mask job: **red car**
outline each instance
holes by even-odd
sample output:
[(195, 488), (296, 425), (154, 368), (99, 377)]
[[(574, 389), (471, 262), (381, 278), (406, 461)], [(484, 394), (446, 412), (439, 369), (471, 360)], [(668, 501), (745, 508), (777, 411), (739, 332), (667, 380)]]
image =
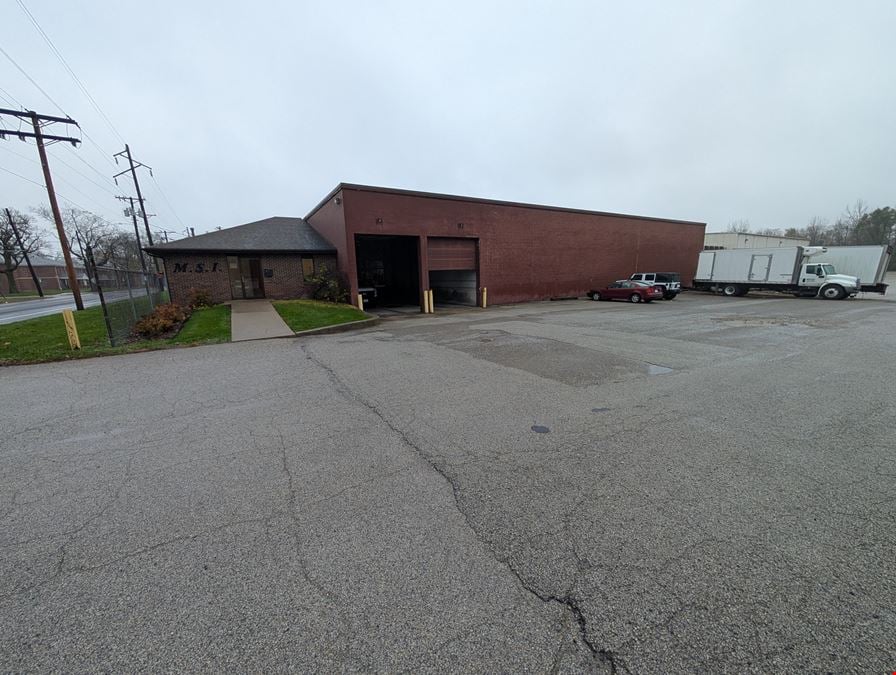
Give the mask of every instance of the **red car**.
[(660, 288), (633, 281), (625, 280), (621, 280), (608, 285), (608, 286), (602, 289), (589, 291), (587, 295), (591, 300), (603, 300), (622, 299), (633, 303), (646, 302), (650, 302), (655, 299), (663, 299), (663, 292)]

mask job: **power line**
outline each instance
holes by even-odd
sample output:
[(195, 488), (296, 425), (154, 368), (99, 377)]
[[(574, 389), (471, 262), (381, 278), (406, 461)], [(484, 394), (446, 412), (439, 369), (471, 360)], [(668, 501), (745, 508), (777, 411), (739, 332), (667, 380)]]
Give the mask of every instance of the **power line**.
[(101, 108), (89, 91), (67, 62), (53, 42), (42, 28), (36, 19), (26, 6), (22, 0), (17, 0), (19, 5), (31, 21), (34, 26), (58, 59), (95, 109), (122, 143), (125, 143), (124, 139)]
[[(81, 172), (58, 156), (54, 154), (54, 159), (70, 169), (72, 171), (94, 185), (104, 190), (115, 197), (115, 192), (109, 188), (100, 184), (93, 180), (85, 174)], [(7, 147), (4, 143), (0, 147), (11, 154), (31, 163), (40, 164), (37, 160), (17, 152)], [(67, 179), (60, 177), (61, 180), (71, 184)], [(92, 198), (82, 192), (81, 194), (92, 200)], [(77, 191), (77, 187), (71, 186)]]
[(114, 167), (117, 165), (109, 158), (109, 154), (102, 148), (99, 145), (91, 136), (82, 130), (82, 135), (100, 154), (102, 156), (109, 162), (112, 167)]
[(25, 155), (18, 153), (11, 149), (5, 144), (0, 144), (0, 148), (1, 148), (10, 153), (26, 161), (33, 163), (39, 164), (39, 161)]
[(68, 117), (68, 115), (62, 107), (16, 62), (2, 46), (0, 46), (0, 51), (26, 78), (59, 110)]
[[(46, 185), (10, 170), (0, 166), (0, 170), (1, 170), (14, 176), (37, 186), (43, 189), (46, 189)], [(55, 193), (60, 199), (81, 210), (91, 213), (94, 213), (81, 204), (73, 200), (56, 190)], [(99, 214), (95, 214), (100, 220), (109, 225), (121, 225), (121, 223), (113, 223)], [(38, 163), (36, 160), (29, 160)]]
[[(16, 0), (20, 7), (56, 57), (94, 108), (121, 142), (126, 145), (123, 137), (89, 91), (84, 83), (77, 75), (49, 36), (22, 0)], [(0, 52), (51, 102), (68, 117), (64, 109), (14, 60), (10, 54), (0, 47)], [(151, 172), (153, 182), (170, 212), (182, 227), (186, 227), (175, 210), (169, 198)], [(110, 158), (109, 154), (85, 131), (81, 130), (82, 137), (96, 149), (110, 164), (115, 165)], [(78, 155), (74, 155), (101, 176), (101, 173)], [(16, 102), (24, 109), (21, 103), (10, 97), (12, 101)], [(60, 159), (65, 165), (75, 169)]]
[[(101, 179), (108, 181), (110, 185), (114, 185), (114, 183), (108, 175), (103, 173), (88, 162), (80, 155), (80, 154), (76, 153), (72, 155), (86, 166), (96, 173)], [(102, 155), (105, 157), (107, 155)], [(114, 167), (114, 161), (113, 164)]]
[(72, 171), (97, 187), (105, 191), (115, 197), (115, 192), (109, 187), (98, 183), (77, 169), (54, 153), (54, 159), (70, 169)]
[(178, 215), (167, 196), (157, 181), (152, 174), (150, 174), (152, 181), (158, 190), (160, 195), (162, 196), (168, 208), (172, 214), (182, 227), (187, 228), (183, 222)]
[[(125, 142), (117, 130), (75, 73), (30, 12), (21, 0), (17, 0), (19, 5), (27, 15), (53, 52), (94, 107), (107, 123), (118, 138)], [(10, 60), (17, 69), (61, 111), (68, 116), (62, 108), (11, 56), (0, 46), (0, 51)], [(81, 130), (82, 136), (98, 150), (102, 156), (109, 161), (109, 154), (85, 131)], [(19, 105), (24, 109), (20, 102)]]
[[(52, 103), (66, 116), (70, 117), (60, 105), (22, 68), (2, 46), (0, 46), (0, 52)], [(100, 153), (105, 158), (114, 166), (114, 163), (109, 159), (109, 155), (88, 133), (81, 129), (81, 133), (84, 139), (93, 145)], [(22, 109), (26, 108), (21, 102), (16, 101)]]
[(2, 93), (6, 99), (12, 102), (20, 107), (24, 110), (24, 106), (14, 97), (7, 91), (0, 86), (0, 93)]
[(10, 174), (33, 184), (38, 186), (42, 188), (47, 188), (44, 184), (33, 180), (22, 175), (0, 166), (0, 170)]

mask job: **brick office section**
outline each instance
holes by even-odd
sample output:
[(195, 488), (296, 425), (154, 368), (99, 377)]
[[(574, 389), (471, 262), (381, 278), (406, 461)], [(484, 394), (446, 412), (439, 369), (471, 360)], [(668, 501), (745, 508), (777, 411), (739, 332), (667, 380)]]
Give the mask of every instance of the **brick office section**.
[[(185, 253), (167, 256), (165, 260), (165, 269), (172, 302), (186, 303), (194, 289), (207, 292), (215, 303), (226, 302), (233, 299), (226, 255), (205, 255)], [(262, 271), (269, 269), (271, 276), (263, 278), (265, 297), (273, 299), (309, 298), (313, 289), (303, 278), (302, 258), (314, 259), (315, 271), (329, 265), (332, 269), (336, 269), (336, 258), (332, 255), (261, 255), (246, 256), (260, 259)]]
[(262, 270), (271, 270), (272, 276), (263, 278), (265, 297), (273, 299), (309, 298), (314, 288), (303, 279), (302, 258), (311, 258), (314, 262), (315, 271), (321, 270), (325, 265), (336, 271), (336, 257), (332, 255), (312, 255), (304, 256), (282, 255), (260, 255)]
[(207, 292), (215, 303), (223, 302), (231, 299), (229, 278), (227, 268), (227, 259), (225, 255), (215, 256), (192, 254), (183, 254), (165, 258), (164, 263), (171, 301), (185, 304), (193, 290)]

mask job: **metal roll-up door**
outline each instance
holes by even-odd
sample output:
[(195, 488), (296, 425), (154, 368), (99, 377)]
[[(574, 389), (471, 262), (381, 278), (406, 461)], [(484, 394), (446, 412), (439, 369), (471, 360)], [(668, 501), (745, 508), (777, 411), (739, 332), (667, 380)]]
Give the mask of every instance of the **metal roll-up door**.
[(477, 270), (477, 252), (476, 239), (464, 238), (428, 238), (428, 253), (429, 267), (430, 271), (449, 270)]

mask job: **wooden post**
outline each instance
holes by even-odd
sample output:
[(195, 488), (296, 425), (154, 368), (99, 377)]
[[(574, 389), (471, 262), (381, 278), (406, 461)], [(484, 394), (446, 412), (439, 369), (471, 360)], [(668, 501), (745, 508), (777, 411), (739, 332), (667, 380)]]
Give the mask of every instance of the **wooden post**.
[(72, 310), (64, 309), (62, 313), (64, 323), (68, 339), (72, 350), (81, 349), (81, 346)]

